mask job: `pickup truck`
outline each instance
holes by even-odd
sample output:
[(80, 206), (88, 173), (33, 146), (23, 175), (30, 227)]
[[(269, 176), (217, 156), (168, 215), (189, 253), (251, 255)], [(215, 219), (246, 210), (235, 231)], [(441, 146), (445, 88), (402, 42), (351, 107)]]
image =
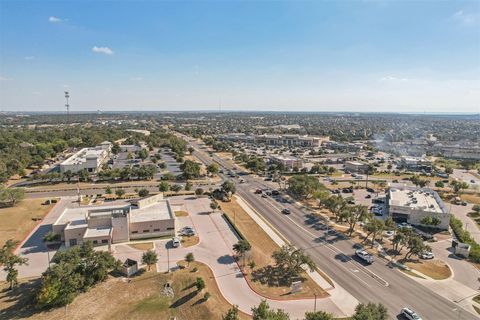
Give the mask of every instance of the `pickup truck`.
[(359, 249), (355, 251), (355, 255), (364, 261), (369, 264), (373, 263), (374, 259), (374, 257), (366, 251), (361, 249)]

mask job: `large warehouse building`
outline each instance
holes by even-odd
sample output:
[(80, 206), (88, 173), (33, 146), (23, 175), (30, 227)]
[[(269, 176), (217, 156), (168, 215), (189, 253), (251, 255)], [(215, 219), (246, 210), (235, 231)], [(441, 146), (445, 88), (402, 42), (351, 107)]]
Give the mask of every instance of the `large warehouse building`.
[(391, 187), (387, 194), (387, 202), (389, 213), (394, 220), (398, 222), (407, 222), (413, 225), (426, 226), (422, 221), (429, 216), (438, 218), (440, 223), (434, 227), (441, 229), (448, 229), (450, 219), (450, 215), (445, 205), (437, 193), (431, 189), (402, 186), (400, 187)]
[(96, 173), (101, 167), (109, 158), (112, 146), (112, 143), (106, 141), (98, 146), (91, 148), (84, 148), (80, 150), (66, 160), (60, 164), (60, 172), (64, 174), (67, 170), (73, 173), (76, 173), (85, 169), (89, 173)]

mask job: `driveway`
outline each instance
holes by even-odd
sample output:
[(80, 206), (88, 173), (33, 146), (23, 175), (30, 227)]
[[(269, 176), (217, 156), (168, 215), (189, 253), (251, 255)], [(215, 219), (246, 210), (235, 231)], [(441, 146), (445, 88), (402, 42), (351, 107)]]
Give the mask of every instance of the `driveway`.
[[(250, 314), (252, 306), (258, 305), (264, 298), (250, 288), (233, 257), (232, 246), (239, 240), (233, 231), (219, 212), (211, 213), (209, 198), (202, 198), (195, 200), (187, 197), (175, 197), (170, 199), (172, 206), (184, 205), (191, 216), (179, 218), (179, 225), (193, 225), (199, 235), (200, 241), (198, 245), (186, 248), (171, 248), (170, 242), (163, 240), (155, 241), (155, 246), (158, 256), (157, 271), (163, 272), (173, 268), (177, 261), (183, 260), (187, 253), (192, 252), (196, 260), (207, 264), (213, 272), (221, 292), (229, 303), (238, 305), (240, 310)], [(281, 301), (266, 299), (272, 308), (280, 308), (286, 310), (290, 315), (292, 319), (303, 319), (305, 311), (313, 311), (314, 305), (314, 299), (286, 300)], [(324, 310), (342, 317), (348, 316), (343, 310), (329, 298), (317, 299), (317, 310)]]

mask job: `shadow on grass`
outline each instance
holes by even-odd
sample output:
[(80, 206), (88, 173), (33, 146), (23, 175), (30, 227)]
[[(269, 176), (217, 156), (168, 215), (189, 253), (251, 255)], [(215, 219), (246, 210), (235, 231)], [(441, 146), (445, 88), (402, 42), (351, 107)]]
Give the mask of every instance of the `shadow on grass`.
[(267, 266), (257, 269), (252, 272), (252, 280), (257, 281), (264, 285), (267, 285), (271, 287), (281, 287), (290, 286), (293, 281), (302, 281), (302, 282), (306, 279), (302, 277), (296, 277), (295, 279), (285, 276), (285, 272), (282, 269), (271, 266)]
[(197, 295), (198, 291), (196, 290), (195, 290), (180, 298), (174, 302), (170, 305), (170, 308), (177, 308), (186, 303), (192, 299)]
[(40, 279), (35, 279), (23, 283), (11, 290), (6, 289), (0, 292), (0, 300), (9, 303), (14, 303), (8, 307), (0, 309), (0, 319), (22, 319), (30, 317), (37, 313), (44, 311), (34, 306), (35, 297), (35, 293), (40, 284)]

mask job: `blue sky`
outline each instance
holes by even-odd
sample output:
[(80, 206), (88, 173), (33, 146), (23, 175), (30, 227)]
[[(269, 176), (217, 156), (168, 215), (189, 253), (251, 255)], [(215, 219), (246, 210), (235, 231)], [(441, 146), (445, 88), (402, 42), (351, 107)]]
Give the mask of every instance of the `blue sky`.
[(254, 1), (170, 2), (150, 1), (0, 1), (0, 109), (13, 111), (34, 110), (63, 111), (63, 90), (70, 90), (72, 110), (197, 110), (216, 109), (220, 104), (223, 110), (335, 111), (442, 112), (480, 112), (480, 1)]

